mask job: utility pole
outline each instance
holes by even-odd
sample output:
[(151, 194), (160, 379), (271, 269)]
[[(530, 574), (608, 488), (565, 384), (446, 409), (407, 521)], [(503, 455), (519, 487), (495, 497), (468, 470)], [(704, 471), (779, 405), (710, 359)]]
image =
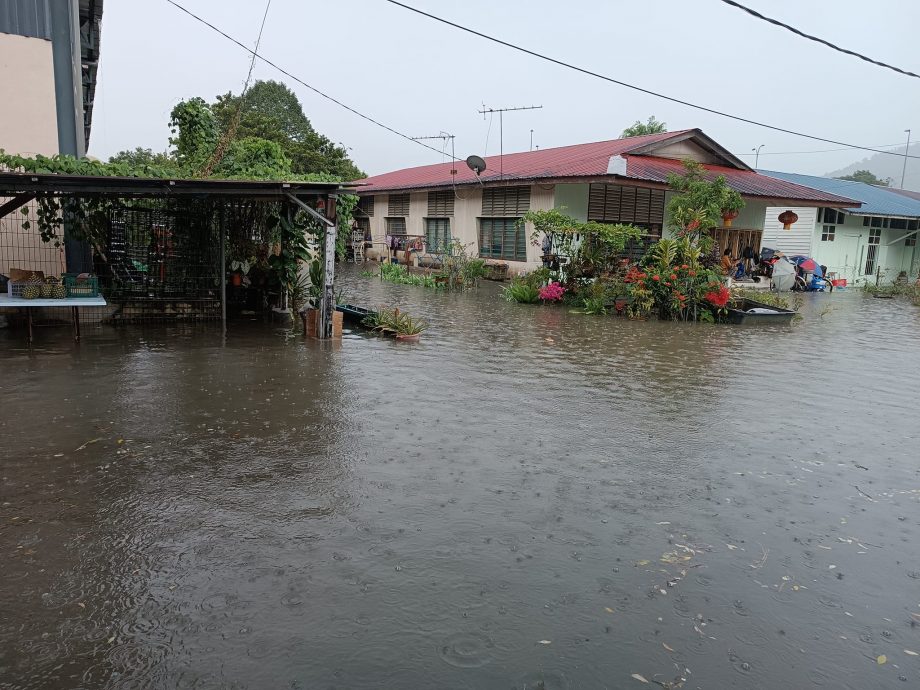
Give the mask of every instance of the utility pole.
[(755, 171), (758, 167), (758, 165), (760, 149), (764, 147), (766, 145), (762, 144), (757, 147), (752, 149), (755, 153), (755, 167), (754, 165)]
[(910, 142), (911, 130), (909, 129), (904, 130), (907, 134), (907, 144), (905, 149), (903, 166), (902, 167), (902, 175), (900, 188), (904, 189), (905, 176), (906, 172), (906, 168), (908, 157)]
[(538, 106), (528, 106), (501, 108), (484, 108), (483, 110), (477, 111), (481, 114), (493, 113), (498, 112), (500, 116), (500, 179), (503, 179), (503, 113), (506, 112), (526, 110), (541, 109), (544, 107), (540, 105)]

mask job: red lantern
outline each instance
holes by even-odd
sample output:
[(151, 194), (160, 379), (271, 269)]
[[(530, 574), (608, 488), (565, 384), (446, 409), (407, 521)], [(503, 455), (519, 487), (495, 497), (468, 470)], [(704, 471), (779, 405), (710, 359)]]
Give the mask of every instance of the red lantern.
[(795, 223), (799, 218), (797, 214), (790, 210), (782, 212), (778, 217), (778, 221), (782, 223), (785, 231), (791, 229), (791, 225)]
[(726, 209), (722, 211), (723, 226), (727, 228), (732, 227), (732, 221), (739, 216), (739, 210), (730, 210)]

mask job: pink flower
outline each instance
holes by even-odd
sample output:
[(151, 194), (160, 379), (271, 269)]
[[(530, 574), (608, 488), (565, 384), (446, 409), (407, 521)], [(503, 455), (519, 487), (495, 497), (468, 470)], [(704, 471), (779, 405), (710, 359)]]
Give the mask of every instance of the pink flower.
[(552, 282), (539, 289), (539, 299), (546, 301), (561, 301), (563, 294), (567, 291), (557, 282)]

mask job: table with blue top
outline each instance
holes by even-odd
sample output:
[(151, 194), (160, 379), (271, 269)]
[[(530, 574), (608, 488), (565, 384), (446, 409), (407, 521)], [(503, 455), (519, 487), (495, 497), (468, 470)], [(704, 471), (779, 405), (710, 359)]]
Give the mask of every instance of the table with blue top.
[(103, 307), (108, 305), (102, 296), (90, 297), (74, 297), (58, 299), (52, 298), (45, 298), (25, 299), (21, 297), (13, 297), (6, 295), (0, 295), (0, 308), (8, 307), (21, 309), (25, 310), (27, 317), (29, 343), (33, 341), (32, 322), (32, 309), (43, 307), (69, 307), (72, 311), (74, 337), (76, 341), (80, 341), (79, 307)]

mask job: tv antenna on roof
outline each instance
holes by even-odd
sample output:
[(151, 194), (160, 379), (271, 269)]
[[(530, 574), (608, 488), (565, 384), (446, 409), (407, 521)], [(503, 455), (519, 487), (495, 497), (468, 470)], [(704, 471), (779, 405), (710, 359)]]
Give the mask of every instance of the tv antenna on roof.
[(484, 115), (488, 113), (499, 113), (500, 117), (500, 180), (503, 176), (503, 113), (506, 112), (539, 109), (543, 109), (542, 105), (532, 106), (527, 106), (500, 108), (486, 108), (483, 105), (483, 110), (478, 110), (479, 113)]
[[(431, 140), (438, 139), (442, 141), (445, 147), (448, 140), (450, 141), (451, 147), (451, 159), (453, 163), (457, 161), (455, 154), (455, 144), (454, 146), (455, 135), (449, 133), (442, 130), (438, 135), (413, 137), (411, 138), (416, 141), (425, 140)], [(454, 176), (457, 174), (457, 170), (453, 167), (451, 170), (451, 175)]]

